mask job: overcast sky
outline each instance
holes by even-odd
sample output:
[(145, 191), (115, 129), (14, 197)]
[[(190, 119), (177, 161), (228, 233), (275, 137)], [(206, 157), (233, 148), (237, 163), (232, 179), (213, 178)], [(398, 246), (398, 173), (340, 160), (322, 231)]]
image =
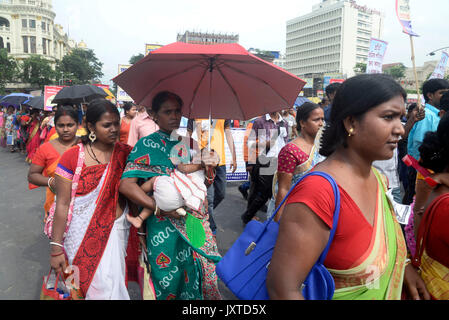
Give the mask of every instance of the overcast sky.
[[(176, 41), (176, 35), (187, 30), (222, 33), (238, 33), (240, 37), (240, 44), (247, 49), (252, 48), (285, 52), (286, 42), (286, 21), (311, 12), (313, 6), (321, 0), (227, 0), (223, 1), (203, 0), (80, 0), (73, 1), (61, 0), (52, 0), (56, 17), (55, 22), (61, 24), (72, 39), (78, 42), (82, 40), (92, 49), (103, 63), (104, 83), (110, 84), (109, 80), (117, 74), (118, 64), (127, 64), (132, 55), (144, 53), (146, 43), (168, 44)], [(433, 57), (426, 56), (429, 52), (449, 45), (449, 38), (447, 34), (449, 4), (449, 0), (410, 0), (413, 28), (421, 37), (415, 39), (416, 60), (418, 66), (429, 60), (440, 60), (441, 52)], [(395, 12), (395, 0), (357, 0), (357, 3), (384, 12), (385, 16), (383, 39), (389, 43), (384, 63), (401, 62), (411, 67), (410, 42), (409, 37), (403, 33)]]

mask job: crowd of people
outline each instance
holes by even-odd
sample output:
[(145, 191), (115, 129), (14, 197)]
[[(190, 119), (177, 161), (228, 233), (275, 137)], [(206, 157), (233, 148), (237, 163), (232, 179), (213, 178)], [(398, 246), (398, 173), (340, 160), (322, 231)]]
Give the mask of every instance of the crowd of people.
[[(263, 115), (247, 122), (243, 149), (250, 180), (238, 187), (247, 202), (246, 211), (240, 215), (244, 225), (255, 219), (262, 208), (280, 224), (279, 236), (268, 272), (267, 287), (271, 299), (302, 299), (300, 288), (326, 245), (332, 226), (335, 209), (333, 189), (325, 179), (317, 176), (304, 177), (311, 171), (326, 172), (337, 182), (341, 198), (340, 216), (336, 233), (325, 262), (335, 281), (334, 299), (449, 299), (449, 238), (446, 230), (449, 223), (449, 95), (449, 82), (441, 79), (428, 80), (423, 87), (425, 106), (407, 105), (407, 93), (391, 77), (384, 75), (360, 75), (326, 88), (326, 100), (320, 105), (308, 102), (298, 107)], [(149, 264), (151, 281), (155, 299), (221, 299), (215, 265), (220, 259), (217, 246), (214, 211), (226, 197), (226, 163), (233, 173), (237, 168), (237, 155), (231, 128), (240, 125), (238, 121), (223, 119), (188, 119), (186, 139), (176, 138), (182, 116), (183, 99), (171, 92), (161, 92), (155, 96), (151, 106), (145, 107), (127, 103), (118, 107), (105, 99), (96, 99), (80, 110), (69, 105), (60, 105), (49, 112), (17, 110), (12, 106), (0, 111), (0, 146), (25, 154), (30, 165), (28, 176), (30, 188), (45, 187), (44, 222), (50, 226), (50, 265), (57, 272), (64, 272), (68, 266), (78, 266), (80, 279), (76, 297), (82, 299), (129, 299), (127, 281), (136, 281), (136, 269), (142, 253)], [(430, 177), (425, 176), (413, 166), (407, 167), (401, 159), (407, 155), (415, 158), (422, 167), (430, 171)], [(406, 206), (411, 213), (401, 226), (397, 206)], [(284, 205), (278, 208), (290, 190), (300, 179)], [(225, 142), (229, 148), (232, 159), (226, 159)], [(428, 186), (428, 178), (434, 179), (436, 185)]]

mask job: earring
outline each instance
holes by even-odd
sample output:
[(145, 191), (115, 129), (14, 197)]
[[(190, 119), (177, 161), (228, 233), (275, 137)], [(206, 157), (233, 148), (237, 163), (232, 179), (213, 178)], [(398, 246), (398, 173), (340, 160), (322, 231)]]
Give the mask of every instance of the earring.
[(93, 143), (95, 142), (97, 138), (95, 133), (93, 132), (91, 132), (88, 137), (91, 142)]
[(352, 137), (354, 130), (352, 127), (349, 132), (349, 133), (348, 137)]

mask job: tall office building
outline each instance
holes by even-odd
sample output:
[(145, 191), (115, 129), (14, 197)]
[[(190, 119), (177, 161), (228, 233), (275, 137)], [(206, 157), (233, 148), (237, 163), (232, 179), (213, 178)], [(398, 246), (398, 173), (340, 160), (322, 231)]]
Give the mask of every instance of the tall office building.
[(353, 69), (358, 62), (366, 63), (367, 61), (371, 37), (382, 38), (383, 22), (383, 14), (377, 10), (362, 6), (351, 0), (322, 0), (320, 4), (313, 6), (312, 13), (287, 21), (286, 69), (297, 76), (314, 78), (330, 74), (336, 74), (345, 77), (350, 77), (355, 74)]
[(237, 43), (239, 42), (239, 34), (223, 34), (207, 33), (191, 31), (187, 31), (183, 34), (177, 34), (177, 41), (186, 43), (195, 44), (202, 44), (207, 45), (214, 44)]

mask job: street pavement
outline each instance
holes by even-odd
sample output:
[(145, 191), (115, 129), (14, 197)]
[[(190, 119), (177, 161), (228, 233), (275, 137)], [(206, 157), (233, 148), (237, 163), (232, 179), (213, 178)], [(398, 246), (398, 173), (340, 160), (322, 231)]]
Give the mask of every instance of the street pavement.
[[(49, 273), (49, 241), (43, 233), (43, 206), (45, 198), (44, 188), (32, 190), (28, 189), (27, 175), (29, 166), (24, 160), (25, 156), (18, 153), (11, 153), (5, 148), (0, 148), (0, 300), (38, 300), (44, 275)], [(217, 240), (220, 254), (225, 254), (230, 247), (242, 232), (244, 228), (240, 218), (246, 207), (246, 202), (238, 190), (239, 183), (227, 183), (226, 198), (215, 211), (215, 220), (218, 227)], [(131, 299), (140, 300), (140, 291), (136, 283), (130, 283), (129, 288)], [(234, 296), (221, 281), (219, 285), (224, 300), (236, 300)], [(259, 212), (258, 217), (265, 220), (265, 212)]]

